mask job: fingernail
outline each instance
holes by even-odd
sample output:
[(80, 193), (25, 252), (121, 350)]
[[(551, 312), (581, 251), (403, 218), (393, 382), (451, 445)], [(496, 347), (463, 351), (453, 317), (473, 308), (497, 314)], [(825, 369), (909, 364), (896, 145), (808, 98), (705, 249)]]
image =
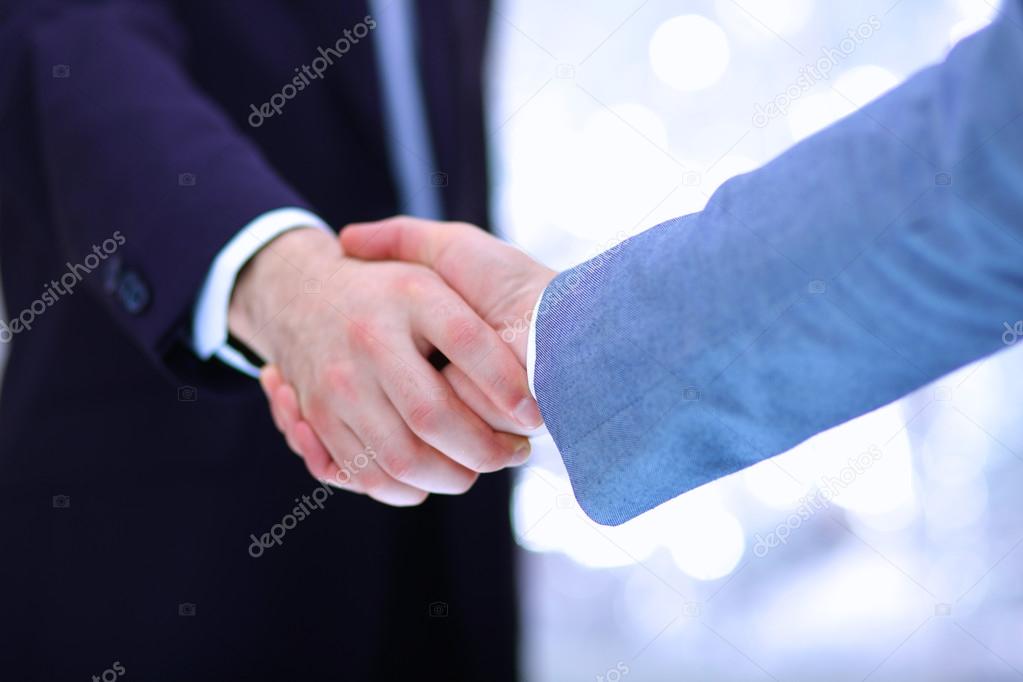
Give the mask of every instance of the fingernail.
[(513, 416), (519, 423), (528, 428), (533, 429), (540, 427), (543, 423), (543, 419), (534, 400), (530, 398), (524, 398), (517, 406), (514, 411)]
[(527, 461), (531, 452), (531, 444), (528, 439), (524, 439), (517, 447), (513, 454), (513, 466), (517, 466)]

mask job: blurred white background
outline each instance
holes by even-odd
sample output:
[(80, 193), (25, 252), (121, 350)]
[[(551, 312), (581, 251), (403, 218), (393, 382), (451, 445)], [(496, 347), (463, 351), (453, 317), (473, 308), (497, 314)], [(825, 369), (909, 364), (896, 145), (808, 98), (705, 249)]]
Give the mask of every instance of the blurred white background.
[[(954, 374), (887, 408), (827, 433), (780, 457), (684, 496), (614, 530), (589, 523), (574, 502), (564, 469), (549, 439), (540, 439), (533, 461), (519, 475), (512, 512), (523, 559), (525, 671), (530, 681), (639, 680), (1023, 680), (1023, 504), (1023, 426), (1021, 415), (1023, 352), (1014, 348)], [(495, 154), (496, 222), (502, 234), (554, 268), (566, 268), (663, 219), (699, 210), (722, 181), (759, 165), (944, 56), (956, 41), (990, 22), (998, 4), (984, 0), (892, 0), (839, 3), (810, 0), (615, 0), (502, 0), (494, 20), (490, 125)], [(824, 78), (806, 74), (825, 54), (830, 71)], [(766, 116), (757, 104), (781, 103), (783, 115)]]

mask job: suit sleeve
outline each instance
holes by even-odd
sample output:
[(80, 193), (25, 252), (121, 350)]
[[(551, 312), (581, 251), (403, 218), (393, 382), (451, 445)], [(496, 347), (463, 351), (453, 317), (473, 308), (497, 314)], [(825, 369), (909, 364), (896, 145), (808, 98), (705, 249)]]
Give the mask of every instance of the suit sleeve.
[[(257, 216), (282, 206), (310, 207), (270, 166), (255, 146), (190, 79), (187, 70), (187, 39), (166, 2), (143, 1), (41, 2), (17, 17), (20, 64), (29, 71), (27, 98), (16, 105), (33, 107), (36, 143), (60, 245), (71, 263), (80, 263), (99, 246), (103, 252), (99, 272), (86, 276), (84, 286), (105, 303), (113, 321), (162, 367), (180, 375), (197, 369), (200, 361), (188, 351), (191, 309), (216, 253), (244, 226)], [(111, 256), (103, 244), (117, 249)]]
[(599, 523), (619, 524), (679, 494), (787, 450), (819, 432), (891, 402), (957, 368), (1004, 348), (1005, 325), (1023, 316), (1023, 36), (1020, 2), (1012, 1), (993, 25), (959, 44), (942, 64), (925, 70), (872, 104), (799, 144), (759, 170), (727, 182), (713, 196), (704, 211), (661, 224), (558, 276), (544, 293), (537, 317), (535, 387), (545, 421), (564, 459), (575, 492), (584, 510)]

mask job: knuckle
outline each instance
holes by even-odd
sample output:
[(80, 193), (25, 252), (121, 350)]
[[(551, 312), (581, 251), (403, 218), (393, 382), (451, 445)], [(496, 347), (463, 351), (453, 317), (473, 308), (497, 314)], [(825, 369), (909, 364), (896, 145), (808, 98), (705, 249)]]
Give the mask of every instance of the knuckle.
[(414, 302), (420, 303), (432, 298), (431, 294), (439, 280), (433, 272), (421, 266), (414, 264), (406, 264), (400, 274), (395, 275), (394, 284), (400, 295)]
[(407, 481), (415, 472), (416, 466), (410, 447), (406, 447), (407, 443), (398, 443), (382, 451), (380, 455), (380, 462), (383, 469), (392, 477), (400, 481)]
[(307, 420), (313, 425), (323, 425), (329, 422), (330, 414), (327, 401), (323, 393), (317, 391), (310, 395), (306, 411)]
[(409, 399), (417, 395), (419, 391), (419, 380), (415, 372), (408, 364), (403, 361), (398, 361), (393, 363), (390, 369), (388, 379), (389, 383), (397, 390), (402, 399)]
[(490, 386), (495, 392), (500, 394), (514, 389), (518, 377), (524, 370), (518, 366), (513, 366), (509, 363), (499, 362), (488, 371), (487, 381)]
[(356, 391), (353, 379), (355, 373), (348, 366), (341, 364), (331, 364), (324, 371), (323, 379), (325, 388), (332, 393), (350, 401), (355, 398)]
[(374, 352), (379, 344), (378, 339), (380, 335), (379, 330), (376, 329), (375, 323), (369, 320), (361, 319), (363, 320), (352, 320), (349, 326), (349, 338), (352, 345), (357, 350), (368, 353)]
[(387, 474), (379, 468), (374, 467), (359, 471), (349, 484), (354, 483), (357, 479), (359, 487), (369, 493), (381, 491), (387, 488), (389, 478)]
[(413, 403), (410, 407), (408, 414), (408, 425), (417, 433), (432, 433), (438, 428), (441, 414), (439, 408), (434, 402), (420, 399)]
[(466, 317), (457, 317), (445, 322), (444, 334), (448, 342), (456, 350), (470, 350), (482, 345), (484, 334), (483, 322)]
[(361, 443), (363, 447), (362, 452), (367, 453), (372, 453), (371, 460), (380, 457), (381, 449), (386, 443), (389, 435), (373, 418), (371, 413), (360, 412), (353, 415), (349, 423), (353, 431), (358, 434)]

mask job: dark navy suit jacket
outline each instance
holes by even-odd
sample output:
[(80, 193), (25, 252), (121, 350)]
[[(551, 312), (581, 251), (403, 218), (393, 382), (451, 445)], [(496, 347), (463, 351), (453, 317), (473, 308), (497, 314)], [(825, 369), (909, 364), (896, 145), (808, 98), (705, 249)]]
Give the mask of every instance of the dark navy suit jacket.
[[(509, 679), (515, 676), (515, 612), (505, 476), (487, 477), (465, 498), (432, 500), (420, 509), (398, 511), (355, 495), (335, 494), (256, 560), (249, 555), (250, 535), (264, 533), (317, 486), (275, 432), (257, 383), (216, 362), (201, 363), (187, 346), (192, 305), (214, 256), (237, 231), (262, 212), (283, 206), (309, 207), (333, 225), (388, 216), (398, 208), (386, 151), (372, 33), (258, 129), (246, 122), (253, 109), (290, 82), (296, 71), (369, 14), (358, 0), (7, 1), (0, 3), (0, 256), (8, 315), (30, 310), (31, 329), (8, 330), (11, 350), (0, 401), (0, 513), (5, 547), (0, 576), (0, 670), (11, 679), (88, 679), (118, 662), (137, 679), (391, 679), (432, 668), (448, 679)], [(475, 0), (434, 0), (418, 3), (419, 59), (447, 216), (487, 224), (481, 71), (489, 3)], [(78, 274), (66, 295), (53, 288), (70, 269)]]

